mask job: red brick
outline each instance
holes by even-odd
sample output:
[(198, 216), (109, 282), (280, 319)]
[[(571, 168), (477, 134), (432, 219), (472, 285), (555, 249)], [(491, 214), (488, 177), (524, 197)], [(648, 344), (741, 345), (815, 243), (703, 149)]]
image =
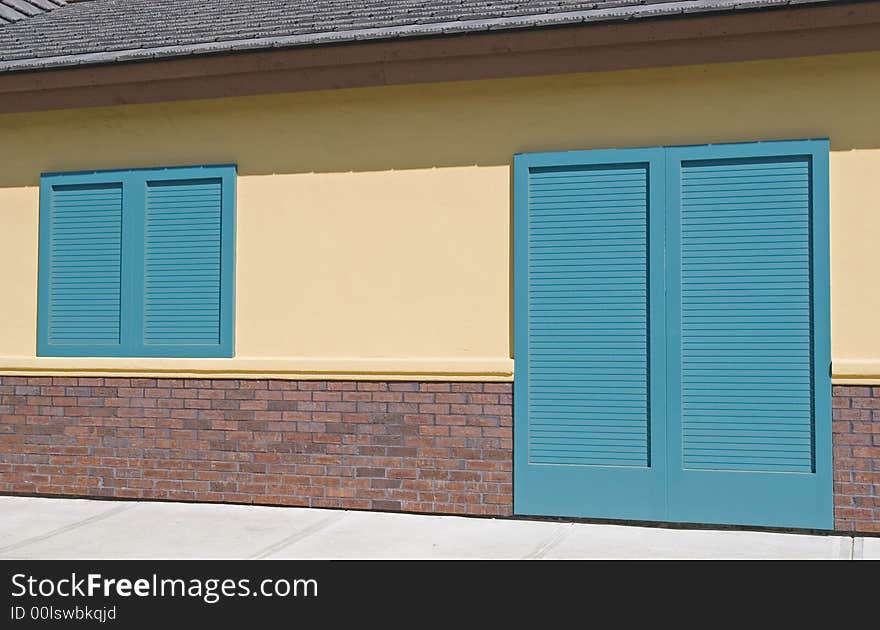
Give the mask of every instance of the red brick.
[(871, 410), (867, 409), (832, 409), (832, 418), (836, 421), (871, 421)]
[(450, 391), (455, 392), (484, 392), (484, 385), (481, 383), (473, 383), (457, 382), (451, 384)]
[(835, 437), (835, 444), (846, 445), (851, 445), (870, 446), (872, 443), (872, 436), (869, 434), (862, 434), (854, 432), (847, 433), (841, 433)]
[(380, 384), (373, 383), (369, 384), (365, 383), (359, 383), (358, 389), (367, 389), (372, 387), (376, 387), (379, 389), (387, 389), (388, 391), (411, 392), (419, 392), (419, 383), (413, 382), (389, 382), (382, 387)]
[(419, 391), (426, 392), (450, 392), (451, 388), (450, 383), (425, 382), (427, 383), (419, 383)]
[(348, 381), (336, 381), (332, 382), (328, 382), (327, 387), (327, 391), (353, 391), (357, 390), (357, 383)]
[(833, 386), (833, 397), (870, 397), (872, 394), (872, 388), (869, 386)]
[(880, 447), (853, 447), (852, 452), (853, 457), (875, 460), (880, 460)]
[(440, 415), (435, 417), (435, 421), (437, 425), (458, 426), (463, 426), (467, 424), (469, 418), (465, 415)]
[(336, 395), (338, 397), (333, 400), (340, 400), (348, 402), (373, 401), (375, 396), (382, 392), (360, 391), (346, 391), (341, 393), (337, 392), (328, 392)]
[(444, 404), (428, 403), (418, 404), (418, 413), (427, 415), (434, 414), (448, 414), (450, 409), (450, 405)]
[[(372, 399), (374, 402), (395, 403), (402, 403), (404, 392), (382, 391), (376, 391), (371, 393)], [(391, 411), (395, 410), (389, 409)]]
[(377, 382), (361, 381), (356, 383), (355, 389), (359, 391), (387, 391), (389, 388), (389, 383), (383, 382)]
[(327, 389), (327, 382), (319, 381), (297, 381), (297, 389), (301, 390), (310, 391), (319, 391)]
[(512, 394), (513, 389), (513, 382), (487, 382), (483, 384), (483, 390), (487, 393)]

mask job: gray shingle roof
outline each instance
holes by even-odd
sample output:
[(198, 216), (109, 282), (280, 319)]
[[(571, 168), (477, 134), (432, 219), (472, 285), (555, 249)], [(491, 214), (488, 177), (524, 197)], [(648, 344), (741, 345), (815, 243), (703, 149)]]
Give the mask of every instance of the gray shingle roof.
[(50, 11), (66, 4), (65, 0), (0, 0), (0, 26), (22, 20), (26, 18)]
[[(724, 11), (735, 11), (834, 2), (838, 0), (399, 0), (91, 0), (66, 4), (60, 9), (0, 27), (0, 72), (34, 70), (57, 67), (236, 51), (349, 42), (578, 24), (588, 22), (624, 20)], [(5, 3), (19, 0), (0, 0)]]

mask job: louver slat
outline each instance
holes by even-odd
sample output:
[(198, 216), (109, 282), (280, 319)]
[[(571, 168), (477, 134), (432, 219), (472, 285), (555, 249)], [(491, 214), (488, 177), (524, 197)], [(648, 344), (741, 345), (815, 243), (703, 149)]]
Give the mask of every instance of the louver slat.
[(648, 383), (647, 260), (648, 198), (646, 165), (534, 170), (529, 177), (528, 257), (529, 261), (528, 433), (528, 462), (535, 464), (566, 464), (635, 467), (648, 466)]
[(221, 343), (221, 230), (222, 188), (220, 179), (147, 181), (146, 195), (144, 247), (144, 343), (146, 347), (166, 345), (204, 345), (215, 346)]
[(744, 471), (809, 472), (813, 470), (813, 416), (810, 237), (810, 165), (807, 159), (767, 159), (685, 162), (681, 168), (681, 379), (683, 467), (689, 469)]
[(50, 346), (116, 346), (120, 344), (121, 324), (122, 186), (118, 182), (108, 184), (54, 185), (49, 193), (50, 215), (48, 266), (48, 306), (47, 310), (48, 342)]

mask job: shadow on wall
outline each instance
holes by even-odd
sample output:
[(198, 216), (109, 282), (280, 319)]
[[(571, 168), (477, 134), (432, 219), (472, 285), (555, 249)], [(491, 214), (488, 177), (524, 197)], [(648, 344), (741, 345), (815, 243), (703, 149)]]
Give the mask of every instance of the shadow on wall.
[(833, 150), (880, 147), (880, 127), (876, 123), (876, 103), (880, 101), (880, 54), (863, 54), (804, 59), (524, 79), (328, 91), (282, 95), (0, 116), (0, 142), (5, 149), (0, 177), (0, 187), (37, 185), (40, 172), (234, 162), (243, 176), (282, 173), (320, 173), (508, 165), (515, 152), (820, 137), (830, 136)]

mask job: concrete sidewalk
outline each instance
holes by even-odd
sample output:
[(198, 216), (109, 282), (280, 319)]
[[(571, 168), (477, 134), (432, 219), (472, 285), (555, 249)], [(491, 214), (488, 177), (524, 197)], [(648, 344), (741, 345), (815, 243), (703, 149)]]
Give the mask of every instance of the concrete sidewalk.
[(684, 559), (751, 558), (880, 559), (880, 538), (799, 535), (778, 533), (669, 529), (612, 525), (508, 520), (293, 508), (199, 504), (95, 501), (89, 500), (0, 497), (0, 559), (198, 559), (240, 558), (311, 559), (415, 558), (422, 559), (517, 559), (679, 558)]

